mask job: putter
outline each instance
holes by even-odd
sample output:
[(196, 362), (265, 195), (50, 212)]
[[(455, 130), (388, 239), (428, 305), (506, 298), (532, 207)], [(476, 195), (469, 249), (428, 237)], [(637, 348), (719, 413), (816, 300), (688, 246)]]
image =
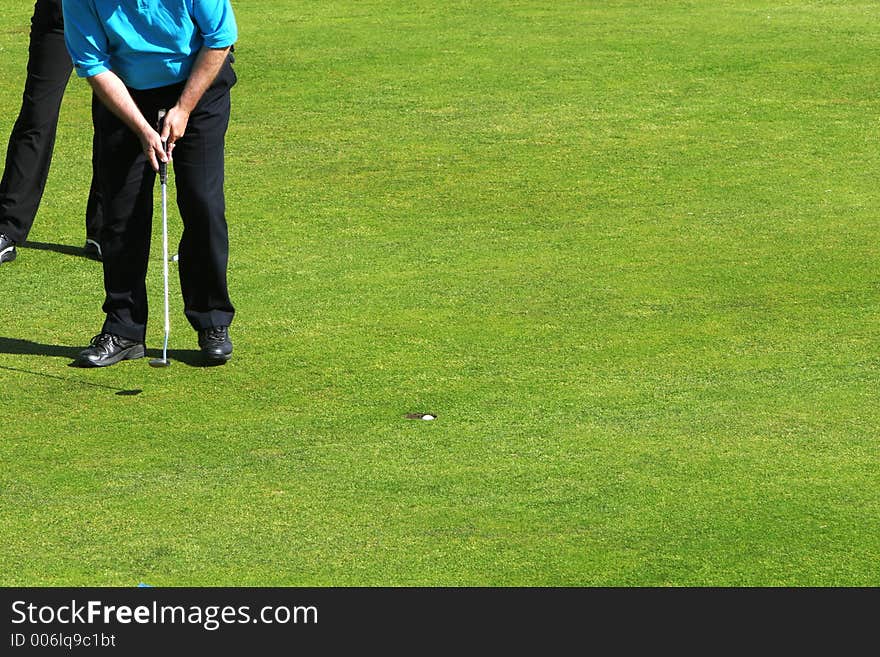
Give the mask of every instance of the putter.
[[(167, 350), (170, 330), (169, 309), (169, 289), (168, 256), (167, 203), (167, 162), (159, 161), (159, 175), (161, 186), (162, 223), (163, 258), (164, 300), (164, 336), (162, 358), (151, 359), (148, 364), (153, 367), (167, 367), (171, 364), (167, 356)], [(158, 111), (158, 127), (161, 132), (166, 111), (164, 109)], [(167, 142), (163, 141), (163, 150), (167, 152)]]

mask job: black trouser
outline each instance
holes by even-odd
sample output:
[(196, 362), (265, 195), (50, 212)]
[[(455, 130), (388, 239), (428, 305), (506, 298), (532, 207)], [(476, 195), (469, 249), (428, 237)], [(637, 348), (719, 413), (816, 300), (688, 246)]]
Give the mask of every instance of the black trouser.
[[(179, 211), (184, 227), (178, 250), (178, 266), (185, 315), (195, 330), (230, 325), (234, 314), (227, 287), (228, 235), (225, 213), (224, 180), (224, 147), (230, 112), (230, 89), (237, 79), (228, 60), (191, 114), (184, 137), (176, 142), (171, 161)], [(106, 316), (103, 331), (138, 341), (144, 341), (148, 316), (146, 282), (155, 200), (154, 188), (156, 176), (136, 135), (106, 107), (101, 104), (96, 112), (96, 129), (102, 173), (100, 180), (105, 206), (105, 218), (101, 237), (106, 298), (103, 307)], [(150, 90), (128, 89), (144, 116), (151, 124), (156, 125), (158, 110), (172, 108), (184, 87), (179, 84)]]
[[(37, 0), (31, 22), (29, 53), (26, 82), (20, 112), (12, 130), (7, 149), (5, 166), (0, 186), (0, 233), (6, 233), (14, 242), (23, 242), (30, 231), (40, 204), (50, 168), (62, 98), (72, 70), (72, 63), (64, 42), (61, 0)], [(93, 151), (93, 176), (86, 213), (86, 237), (97, 240), (102, 220), (102, 212), (98, 187), (95, 180), (97, 169)]]

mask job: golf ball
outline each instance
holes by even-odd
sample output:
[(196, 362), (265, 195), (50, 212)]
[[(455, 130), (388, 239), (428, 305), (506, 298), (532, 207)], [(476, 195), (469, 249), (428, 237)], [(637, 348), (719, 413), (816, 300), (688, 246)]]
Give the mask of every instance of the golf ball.
[(423, 420), (434, 420), (435, 418), (435, 416), (430, 414), (425, 414), (420, 418)]

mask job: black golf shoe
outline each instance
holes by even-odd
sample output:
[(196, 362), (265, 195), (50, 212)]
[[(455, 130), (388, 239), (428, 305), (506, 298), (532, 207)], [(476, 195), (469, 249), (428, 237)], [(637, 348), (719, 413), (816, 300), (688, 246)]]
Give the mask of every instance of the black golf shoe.
[(220, 364), (224, 363), (230, 359), (232, 354), (233, 346), (228, 334), (228, 327), (223, 326), (199, 330), (198, 333), (198, 343), (203, 355), (208, 362), (215, 364)]
[(6, 234), (0, 233), (0, 264), (10, 262), (16, 259), (17, 253), (15, 246), (15, 242), (9, 238)]
[(80, 353), (76, 363), (80, 367), (102, 367), (112, 365), (122, 360), (128, 360), (140, 358), (145, 355), (145, 348), (143, 343), (121, 337), (113, 334), (103, 332), (91, 339), (91, 345)]
[(102, 261), (102, 251), (99, 242), (94, 239), (88, 238), (85, 240), (84, 251), (85, 255), (90, 258), (97, 261)]

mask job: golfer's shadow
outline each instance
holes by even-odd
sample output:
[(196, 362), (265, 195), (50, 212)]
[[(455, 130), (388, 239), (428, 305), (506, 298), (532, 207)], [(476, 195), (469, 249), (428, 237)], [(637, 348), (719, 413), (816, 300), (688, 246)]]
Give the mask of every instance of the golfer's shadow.
[(13, 338), (0, 337), (0, 353), (20, 355), (35, 355), (67, 358), (74, 361), (83, 347), (72, 347), (57, 345), (44, 344), (31, 341)]
[[(19, 355), (34, 355), (65, 358), (70, 360), (69, 366), (74, 366), (77, 358), (86, 345), (80, 347), (45, 344), (23, 339), (0, 337), (0, 353)], [(168, 350), (169, 360), (180, 362), (193, 367), (211, 367), (215, 365), (207, 362), (199, 350), (191, 349), (187, 350)], [(161, 349), (146, 349), (147, 358), (159, 358), (163, 355)]]
[(83, 247), (79, 247), (50, 243), (29, 241), (29, 240), (18, 245), (23, 248), (37, 250), (50, 251), (67, 255), (77, 256), (89, 259), (94, 259), (87, 253)]

